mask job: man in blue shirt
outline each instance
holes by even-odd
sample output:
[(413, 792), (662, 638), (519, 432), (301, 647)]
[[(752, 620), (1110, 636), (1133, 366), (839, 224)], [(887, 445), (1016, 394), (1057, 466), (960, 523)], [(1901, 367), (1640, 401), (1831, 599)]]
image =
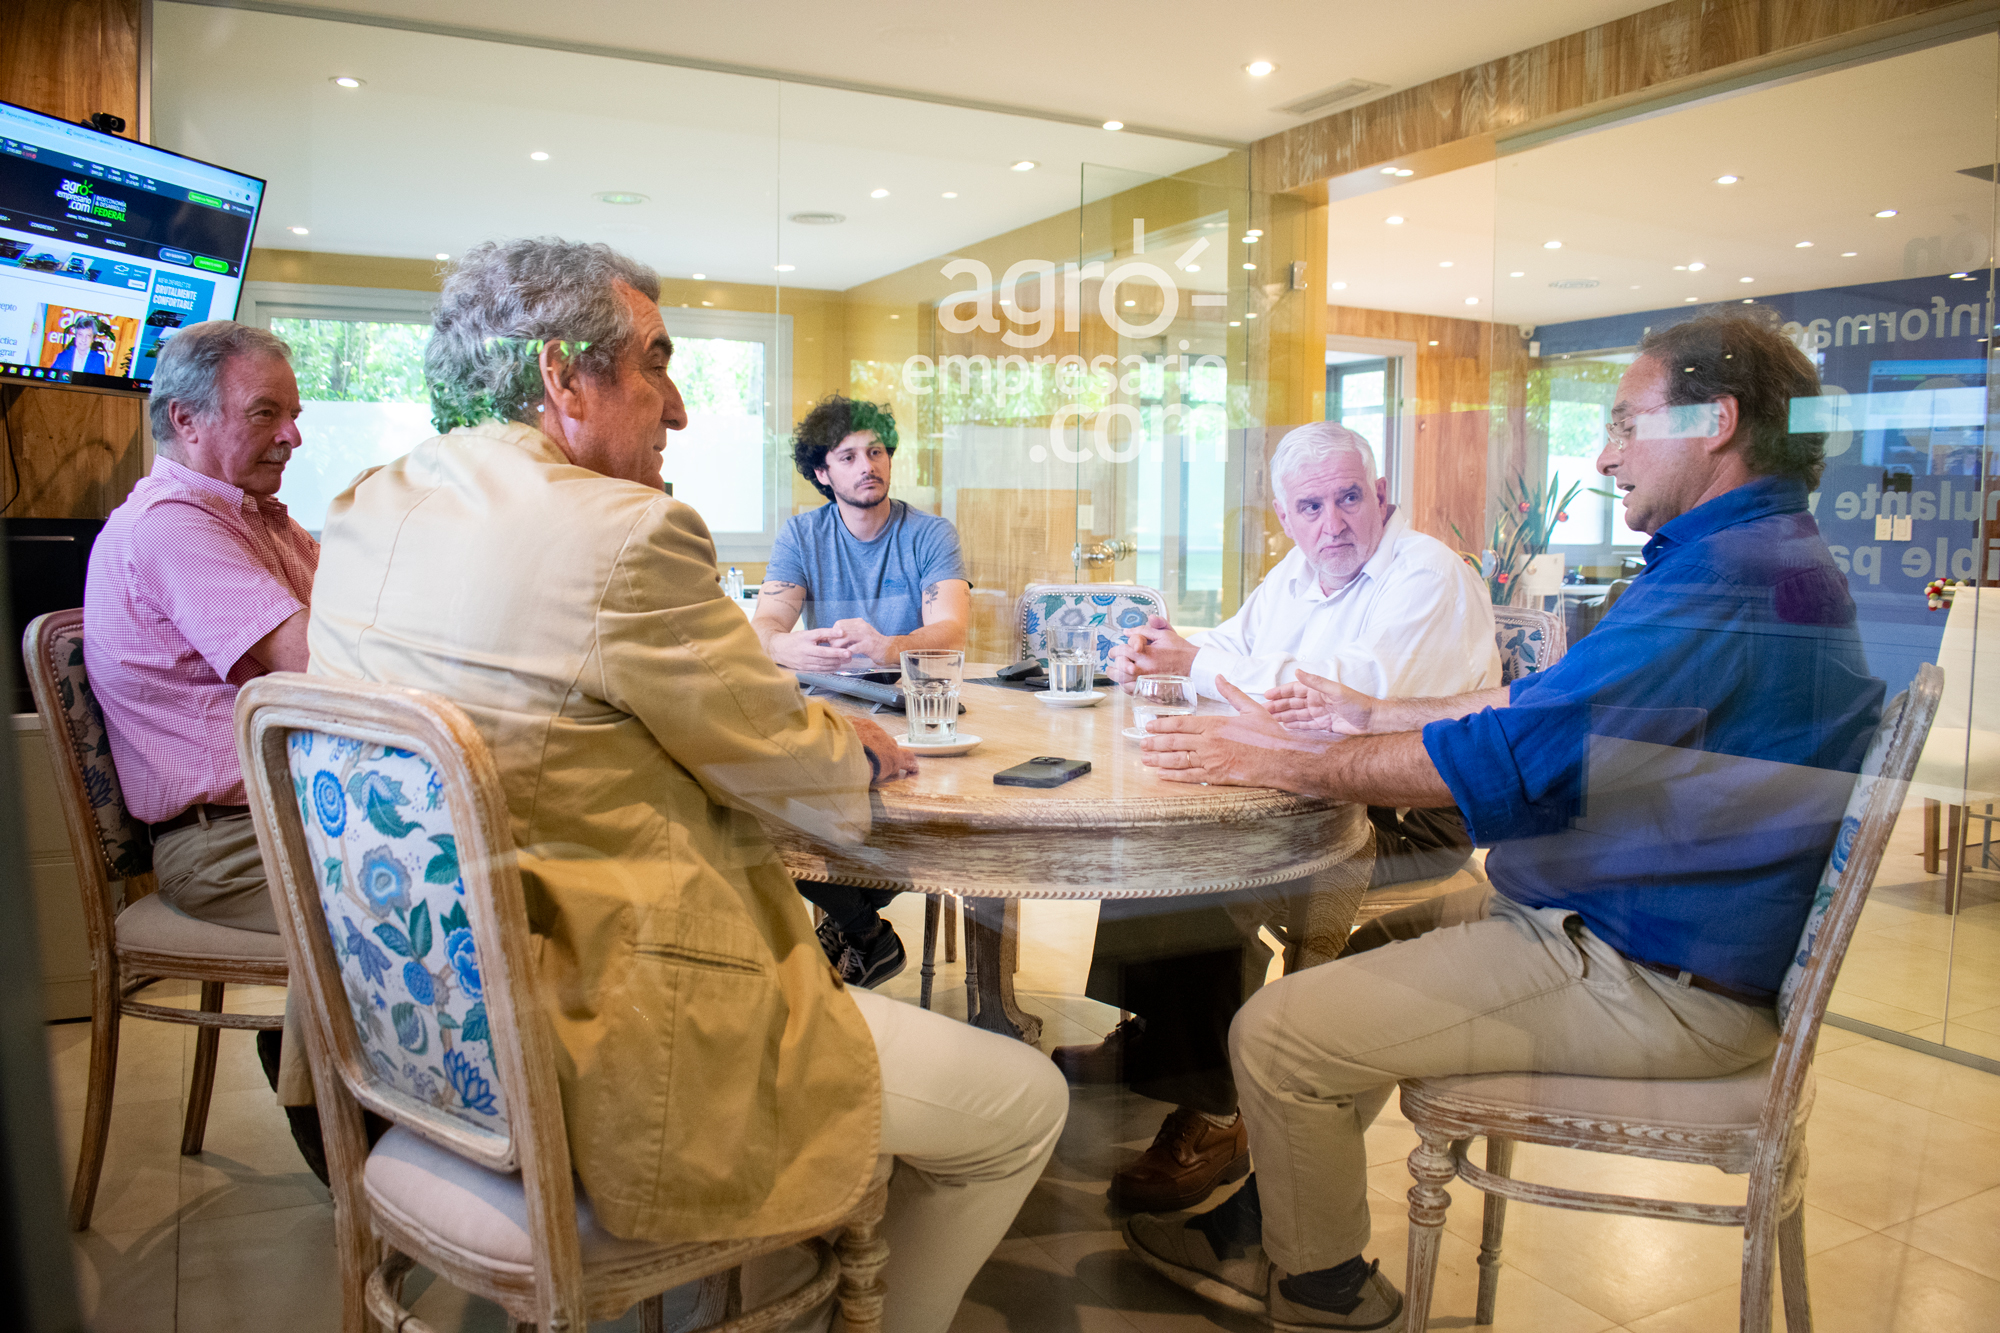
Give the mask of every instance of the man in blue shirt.
[[(831, 395), (815, 405), (794, 432), (794, 461), (798, 469), (831, 503), (788, 520), (774, 545), (751, 624), (767, 652), (779, 665), (800, 671), (826, 672), (875, 665), (894, 669), (907, 649), (963, 649), (969, 621), (969, 584), (953, 524), (888, 496), (898, 432), (886, 406)], [(799, 881), (800, 892), (826, 913), (818, 932), (829, 958), (847, 983), (871, 988), (893, 977), (906, 965), (903, 944), (878, 911), (896, 894), (849, 885)], [(791, 630), (803, 614), (805, 629)]]
[(1401, 1320), (1401, 1295), (1361, 1256), (1369, 1236), (1363, 1133), (1400, 1078), (1520, 1070), (1634, 1078), (1720, 1077), (1764, 1059), (1777, 1043), (1773, 1003), (1882, 704), (1883, 685), (1867, 673), (1846, 585), (1806, 508), (1822, 466), (1823, 435), (1790, 433), (1790, 401), (1818, 394), (1811, 363), (1770, 325), (1748, 313), (1701, 318), (1650, 334), (1620, 385), (1598, 468), (1623, 491), (1628, 524), (1649, 534), (1646, 569), (1610, 614), (1555, 667), (1503, 689), (1438, 700), (1375, 700), (1305, 674), (1266, 710), (1231, 687), (1238, 717), (1161, 719), (1143, 745), (1163, 779), (1267, 786), (1379, 805), (1461, 807), (1492, 883), (1390, 914), (1359, 930), (1340, 959), (1265, 987), (1237, 1016), (1230, 1051), (1258, 1174), (1221, 1207), (1194, 1219), (1140, 1215), (1127, 1226), (1128, 1245), (1178, 1284), (1285, 1326), (1384, 1330)]

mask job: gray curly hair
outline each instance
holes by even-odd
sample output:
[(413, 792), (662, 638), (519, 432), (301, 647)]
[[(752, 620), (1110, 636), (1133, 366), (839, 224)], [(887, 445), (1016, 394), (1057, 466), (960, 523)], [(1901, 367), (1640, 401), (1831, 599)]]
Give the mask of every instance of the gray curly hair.
[(274, 355), (290, 362), (291, 346), (269, 331), (229, 320), (209, 320), (179, 329), (161, 345), (150, 391), (149, 414), (155, 445), (173, 455), (177, 439), (171, 416), (171, 405), (177, 400), (197, 416), (213, 417), (221, 411), (220, 381), (227, 362), (240, 355)]
[(555, 342), (578, 369), (593, 375), (611, 374), (634, 331), (630, 311), (616, 291), (621, 283), (657, 303), (660, 287), (657, 272), (599, 243), (573, 243), (549, 236), (479, 244), (453, 265), (443, 284), (424, 361), (436, 428), (441, 431), (490, 419), (536, 424), (536, 408), (545, 397), (538, 355), (545, 344)]
[(1270, 478), (1280, 509), (1289, 509), (1290, 497), (1286, 481), (1313, 466), (1342, 453), (1354, 453), (1361, 461), (1366, 486), (1372, 491), (1378, 474), (1374, 451), (1366, 438), (1347, 428), (1332, 422), (1314, 422), (1292, 430), (1282, 439), (1271, 461)]

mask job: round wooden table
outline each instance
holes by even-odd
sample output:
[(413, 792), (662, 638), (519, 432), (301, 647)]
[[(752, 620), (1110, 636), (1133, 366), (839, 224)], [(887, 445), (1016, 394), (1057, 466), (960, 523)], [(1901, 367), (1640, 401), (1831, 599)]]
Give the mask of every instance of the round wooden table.
[[(1306, 894), (1332, 895), (1350, 923), (1368, 876), (1358, 857), (1372, 857), (1372, 841), (1363, 809), (1260, 788), (1216, 787), (1165, 782), (1142, 764), (1140, 745), (1120, 733), (1135, 724), (1128, 696), (1115, 689), (1092, 708), (1061, 708), (1043, 704), (1029, 691), (971, 683), (995, 668), (968, 665), (958, 728), (984, 742), (961, 758), (920, 755), (920, 773), (872, 792), (873, 831), (861, 846), (832, 846), (775, 822), (766, 825), (794, 878), (961, 897), (967, 906), (968, 1015), (977, 1026), (1036, 1041), (1041, 1021), (1014, 1007), (1011, 981), (1019, 898), (1155, 898), (1257, 889), (1306, 880)], [(996, 786), (992, 774), (1043, 754), (1091, 761), (1092, 772), (1054, 789)], [(841, 695), (814, 694), (837, 709), (864, 714), (869, 705)], [(900, 739), (905, 723), (900, 714), (882, 713), (876, 720)], [(1229, 712), (1227, 706), (1203, 700), (1202, 712)]]

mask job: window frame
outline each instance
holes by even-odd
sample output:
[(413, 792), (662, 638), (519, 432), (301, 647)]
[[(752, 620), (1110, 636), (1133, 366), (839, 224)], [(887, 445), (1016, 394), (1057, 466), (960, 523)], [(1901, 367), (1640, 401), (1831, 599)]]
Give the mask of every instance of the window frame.
[[(1389, 481), (1389, 502), (1408, 513), (1413, 503), (1416, 420), (1413, 386), (1418, 346), (1411, 341), (1330, 334), (1325, 337), (1325, 352), (1379, 358), (1392, 364), (1385, 388), (1384, 418), (1385, 446), (1376, 465)], [(1324, 419), (1334, 405), (1322, 401), (1321, 414)]]

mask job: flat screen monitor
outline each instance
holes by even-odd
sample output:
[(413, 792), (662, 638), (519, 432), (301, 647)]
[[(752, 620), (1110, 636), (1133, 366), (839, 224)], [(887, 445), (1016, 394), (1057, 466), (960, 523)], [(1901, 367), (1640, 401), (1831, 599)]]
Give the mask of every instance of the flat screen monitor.
[(265, 181), (0, 101), (0, 382), (134, 393), (149, 391), (160, 348), (181, 326), (235, 316)]

